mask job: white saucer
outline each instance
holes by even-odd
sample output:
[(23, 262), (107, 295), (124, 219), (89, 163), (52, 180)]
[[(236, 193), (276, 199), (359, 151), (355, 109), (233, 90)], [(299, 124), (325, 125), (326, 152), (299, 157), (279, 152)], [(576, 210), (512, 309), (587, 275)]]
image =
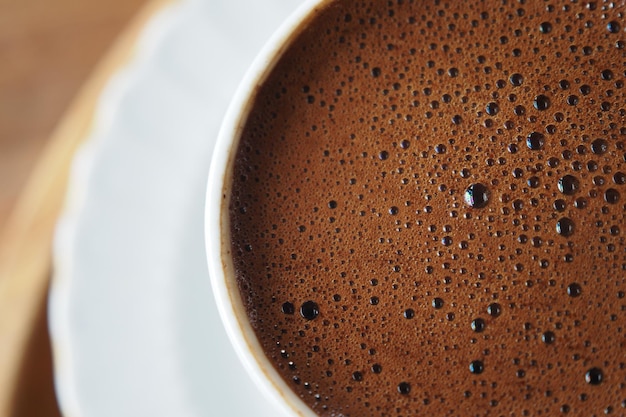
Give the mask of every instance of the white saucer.
[(203, 233), (203, 209), (209, 161), (220, 121), (240, 79), (265, 41), (302, 0), (183, 0), (159, 12), (144, 29), (132, 62), (114, 76), (100, 100), (93, 130), (74, 161), (66, 209), (60, 220), (55, 243), (55, 273), (50, 299), (50, 324), (54, 347), (56, 383), (62, 411), (67, 417), (252, 416), (280, 416), (280, 411), (263, 398), (244, 370), (231, 347), (216, 311), (206, 266)]

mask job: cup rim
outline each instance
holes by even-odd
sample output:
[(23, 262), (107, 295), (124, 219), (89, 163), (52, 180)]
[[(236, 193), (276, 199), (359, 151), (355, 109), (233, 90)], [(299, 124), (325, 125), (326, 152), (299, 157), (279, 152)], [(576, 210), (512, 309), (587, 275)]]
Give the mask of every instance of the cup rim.
[(229, 186), (234, 154), (239, 142), (245, 121), (250, 112), (252, 102), (260, 86), (270, 73), (293, 39), (331, 0), (305, 0), (268, 40), (247, 71), (230, 103), (219, 130), (209, 170), (205, 208), (205, 246), (209, 272), (213, 292), (221, 320), (238, 357), (258, 387), (287, 413), (305, 417), (318, 416), (288, 385), (279, 374), (264, 353), (246, 314), (233, 273), (234, 269), (230, 254), (231, 250), (229, 233), (224, 235), (220, 232), (229, 228), (228, 217), (225, 212), (230, 198), (225, 191)]

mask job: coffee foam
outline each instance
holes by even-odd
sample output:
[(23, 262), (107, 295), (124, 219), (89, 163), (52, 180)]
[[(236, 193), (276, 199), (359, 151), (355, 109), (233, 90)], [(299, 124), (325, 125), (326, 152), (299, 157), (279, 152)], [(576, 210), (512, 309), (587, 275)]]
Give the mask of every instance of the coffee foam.
[(624, 10), (609, 3), (354, 1), (333, 1), (292, 44), (259, 90), (237, 151), (230, 208), (232, 245), (238, 285), (251, 322), (268, 357), (297, 394), (320, 415), (535, 415), (623, 413), (626, 405), (625, 324), (626, 260), (624, 234), (626, 166), (624, 92)]

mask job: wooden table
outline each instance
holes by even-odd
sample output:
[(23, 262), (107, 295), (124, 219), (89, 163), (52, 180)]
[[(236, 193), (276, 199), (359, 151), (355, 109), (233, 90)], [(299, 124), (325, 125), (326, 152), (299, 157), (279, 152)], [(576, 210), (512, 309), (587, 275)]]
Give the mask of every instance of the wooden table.
[(74, 151), (88, 131), (95, 101), (108, 78), (131, 54), (133, 42), (144, 23), (165, 0), (117, 0), (95, 1), (55, 0), (0, 0), (0, 141), (0, 416), (23, 417), (60, 416), (53, 391), (51, 351), (47, 327), (46, 304), (48, 284), (51, 273), (51, 240), (56, 219), (62, 207), (69, 166)]

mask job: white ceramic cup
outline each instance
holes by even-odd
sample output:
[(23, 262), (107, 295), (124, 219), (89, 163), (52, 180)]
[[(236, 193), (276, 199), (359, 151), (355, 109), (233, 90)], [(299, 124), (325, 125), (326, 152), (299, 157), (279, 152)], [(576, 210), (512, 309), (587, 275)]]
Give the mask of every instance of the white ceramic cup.
[(214, 151), (210, 169), (205, 210), (205, 234), (207, 257), (212, 286), (221, 318), (231, 342), (240, 359), (258, 387), (288, 414), (307, 417), (316, 415), (290, 388), (280, 376), (265, 355), (248, 320), (237, 285), (232, 261), (228, 212), (233, 164), (242, 129), (249, 112), (258, 85), (262, 84), (293, 39), (330, 0), (305, 0), (292, 16), (279, 28), (262, 50), (249, 69), (232, 100), (221, 127)]

